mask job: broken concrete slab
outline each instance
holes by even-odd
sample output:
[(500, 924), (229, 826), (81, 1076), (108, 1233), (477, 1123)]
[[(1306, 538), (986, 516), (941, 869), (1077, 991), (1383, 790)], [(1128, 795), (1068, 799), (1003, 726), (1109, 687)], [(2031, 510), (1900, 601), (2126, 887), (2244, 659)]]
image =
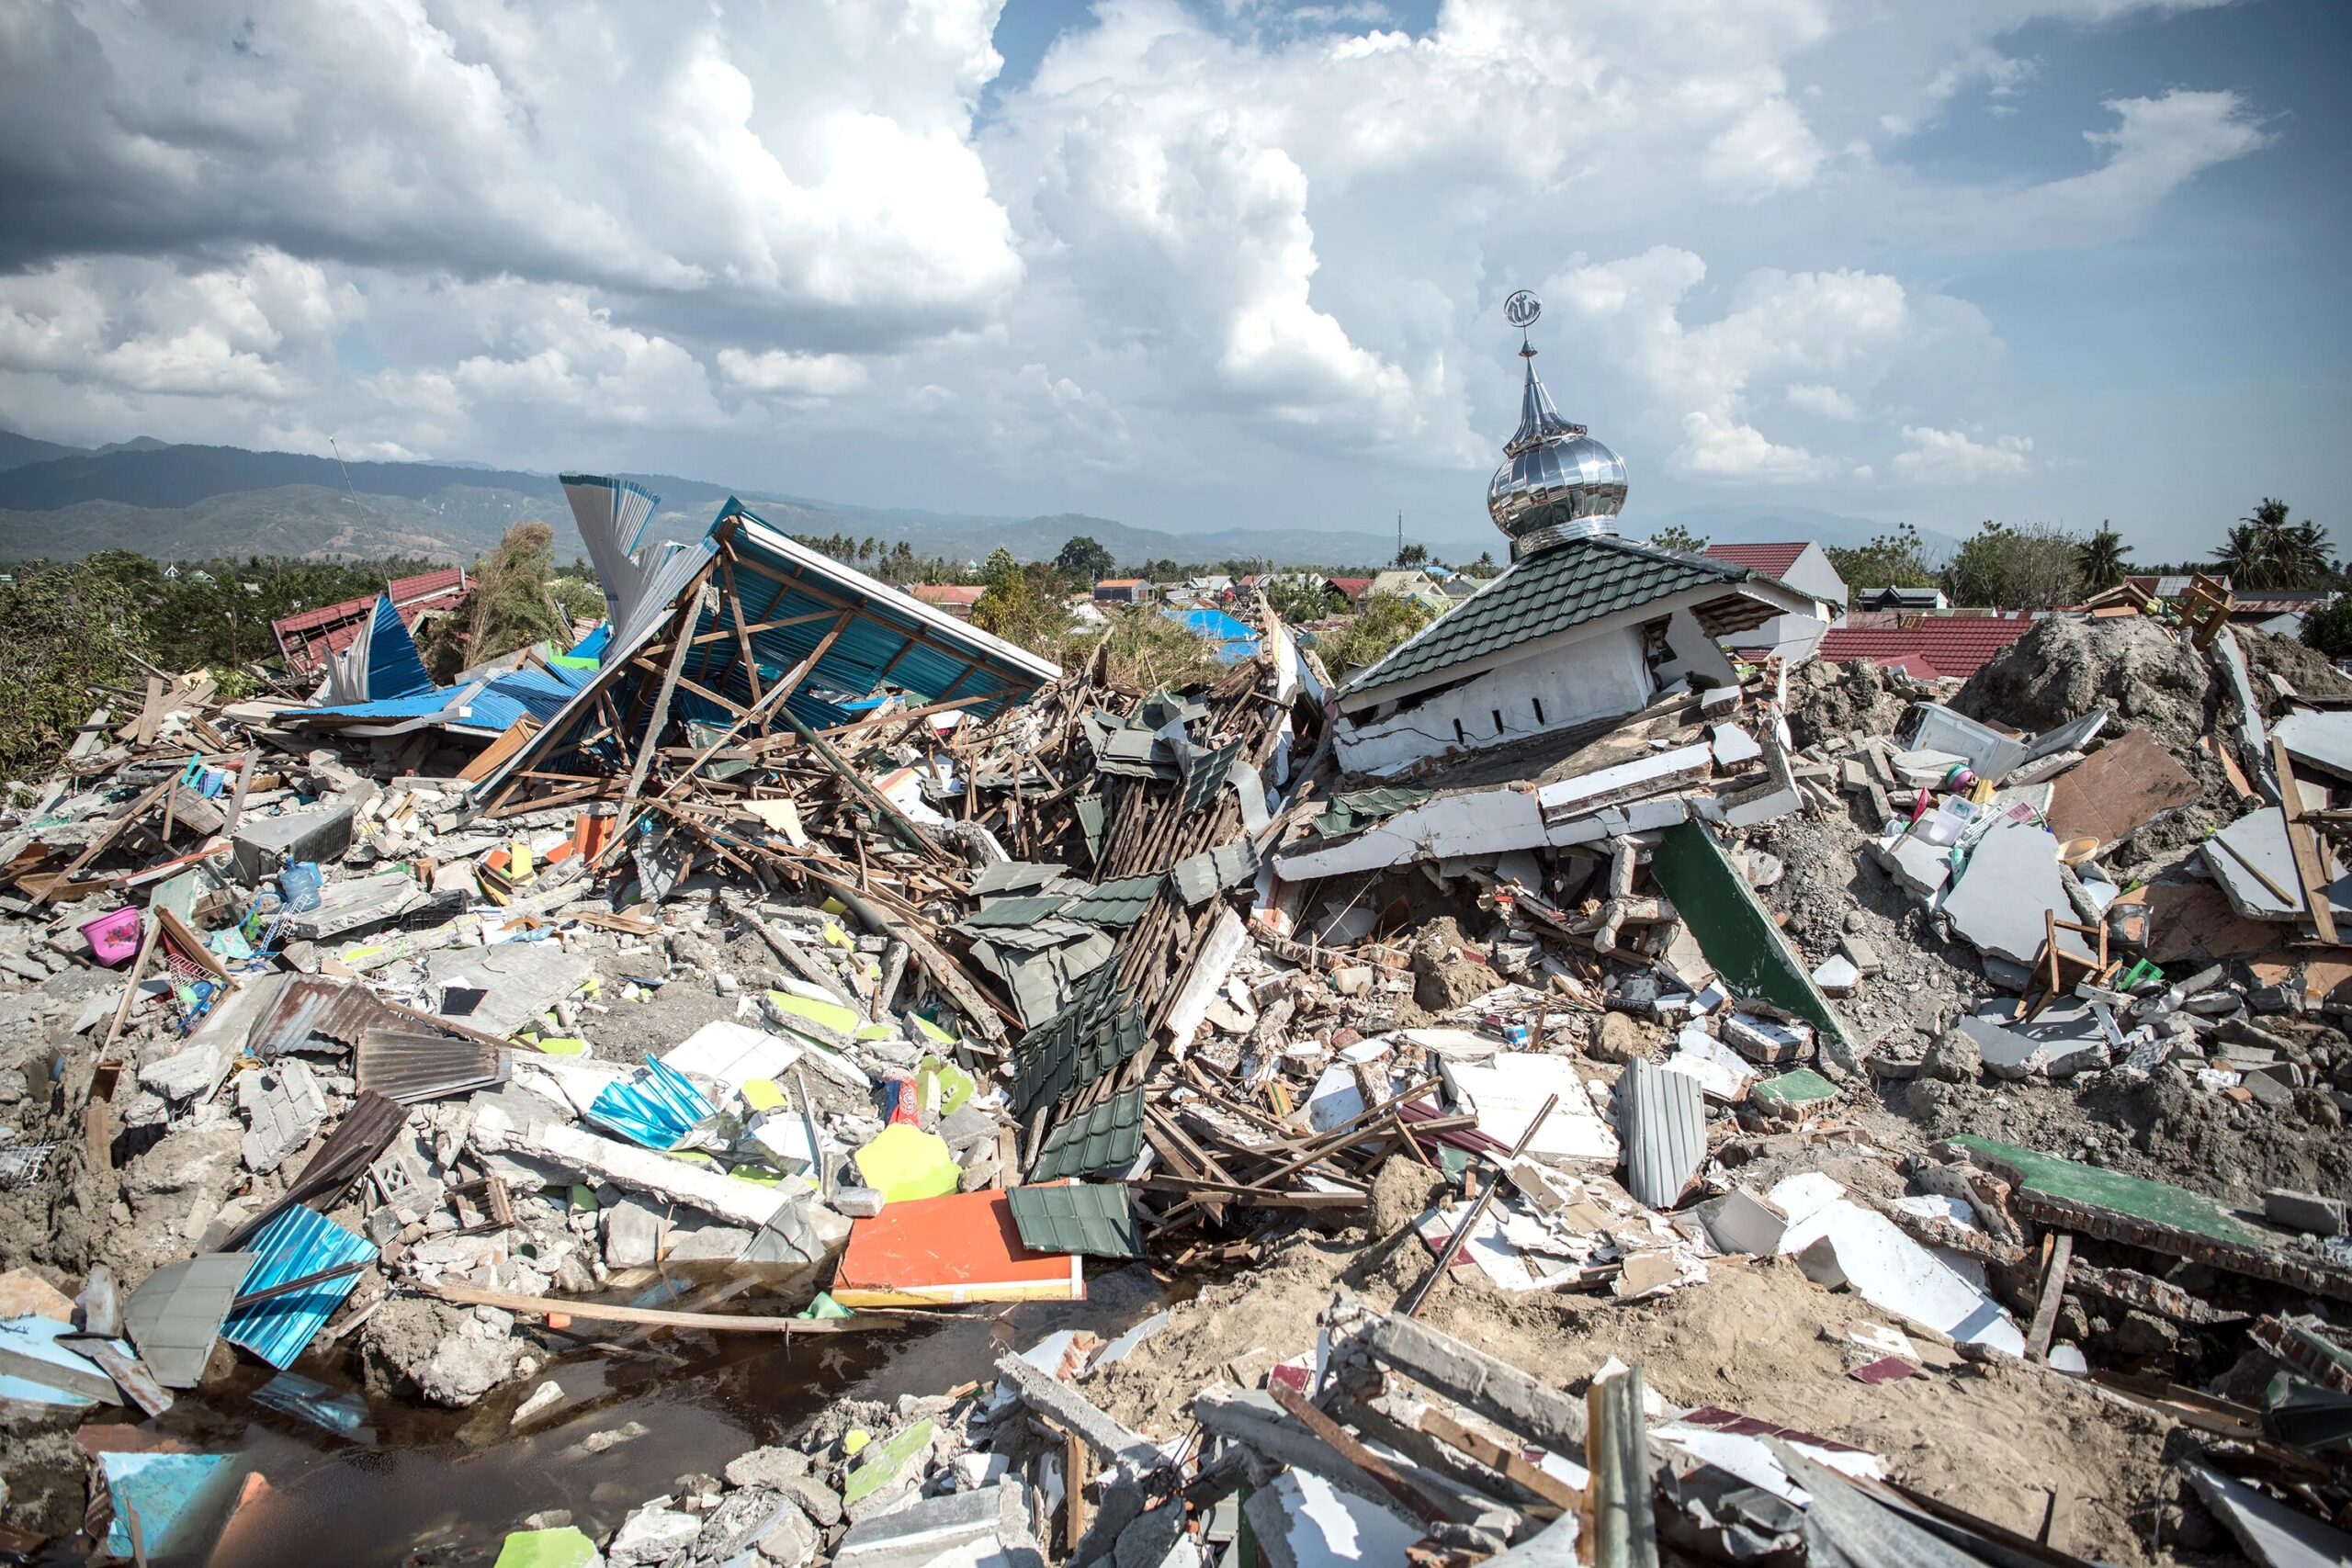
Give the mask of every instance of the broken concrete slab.
[(2342, 1235), (2346, 1230), (2346, 1204), (2342, 1201), (2311, 1193), (2275, 1189), (2263, 1192), (2263, 1209), (2266, 1219), (2303, 1233), (2324, 1237)]
[(354, 807), (345, 803), (315, 809), (249, 819), (240, 825), (232, 839), (232, 865), (239, 882), (254, 886), (276, 874), (282, 864), (305, 862), (324, 863), (338, 860), (350, 846)]
[(2024, 1351), (2024, 1336), (1996, 1300), (1879, 1213), (1847, 1201), (1839, 1184), (1815, 1172), (1781, 1182), (1768, 1196), (1774, 1206), (1790, 1213), (1790, 1224), (1777, 1245), (1779, 1253), (1796, 1257), (1808, 1277), (1831, 1288), (1847, 1284), (1875, 1305), (1936, 1330), (1959, 1342), (1979, 1344), (2021, 1358)]
[(1925, 900), (1932, 900), (1951, 880), (1951, 850), (1907, 832), (1889, 840), (1877, 840), (1869, 847), (1872, 857), (1893, 878)]
[(286, 915), (285, 933), (293, 940), (320, 941), (386, 923), (427, 903), (430, 897), (413, 876), (399, 869), (368, 876), (334, 880), (321, 888), (319, 906), (310, 911), (290, 911)]
[[(2292, 923), (2304, 918), (2305, 908), (2282, 815), (2276, 807), (2267, 807), (2251, 812), (2213, 834), (2200, 849), (2201, 859), (2238, 915), (2256, 920)], [(2326, 894), (2339, 919), (2352, 926), (2352, 879), (2340, 860), (2331, 855), (2324, 872), (2330, 878)]]
[(1530, 1156), (1554, 1163), (1616, 1165), (1620, 1154), (1618, 1138), (1595, 1110), (1571, 1059), (1538, 1052), (1499, 1052), (1486, 1064), (1442, 1059), (1438, 1066), (1453, 1100), (1471, 1106), (1481, 1133), (1509, 1147), (1517, 1145), (1548, 1098), (1556, 1096), (1557, 1103), (1526, 1148)]
[(2200, 1499), (2241, 1546), (2249, 1560), (2264, 1568), (2336, 1568), (2352, 1560), (2352, 1535), (2283, 1504), (2199, 1461), (2192, 1459), (2184, 1467)]
[(550, 940), (536, 942), (511, 942), (490, 947), (465, 951), (432, 963), (434, 981), (445, 989), (454, 986), (486, 993), (470, 1011), (450, 1017), (475, 1032), (503, 1036), (530, 1023), (588, 979), (595, 968), (592, 959)]
[[(1945, 894), (1943, 908), (1956, 933), (1985, 953), (2030, 966), (2043, 949), (2046, 934), (2045, 914), (2068, 921), (2075, 919), (2057, 863), (2058, 840), (2045, 829), (2012, 821), (1996, 823), (1977, 842), (1961, 881)], [(2080, 934), (2061, 929), (2058, 935), (2061, 951), (2088, 961), (2093, 953)]]
[(2343, 779), (2352, 780), (2352, 712), (2338, 710), (2297, 711), (2280, 717), (2270, 728), (2271, 737), (2284, 743), (2295, 762), (2308, 764)]
[(244, 1165), (257, 1174), (267, 1174), (304, 1146), (323, 1124), (327, 1110), (324, 1095), (305, 1061), (288, 1055), (243, 1076), (238, 1082), (237, 1103), (249, 1126), (242, 1145)]
[(537, 1158), (669, 1202), (683, 1203), (754, 1230), (764, 1224), (781, 1204), (807, 1190), (807, 1183), (790, 1178), (774, 1187), (739, 1179), (714, 1169), (561, 1124), (520, 1126), (493, 1105), (477, 1110), (470, 1136), (478, 1148)]
[(854, 1524), (832, 1554), (833, 1568), (922, 1568), (948, 1552), (993, 1562), (1004, 1557), (1042, 1561), (1029, 1528), (1029, 1487), (1017, 1479), (924, 1499)]

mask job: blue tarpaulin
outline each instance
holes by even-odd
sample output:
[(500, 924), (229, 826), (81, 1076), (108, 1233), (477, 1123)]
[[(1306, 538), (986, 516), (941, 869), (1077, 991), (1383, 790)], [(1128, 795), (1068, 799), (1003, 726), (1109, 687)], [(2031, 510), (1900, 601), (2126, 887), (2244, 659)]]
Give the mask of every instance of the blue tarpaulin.
[(1168, 607), (1164, 613), (1185, 625), (1187, 628), (1218, 645), (1217, 659), (1224, 663), (1236, 663), (1255, 656), (1259, 650), (1257, 636), (1248, 626), (1225, 612), (1210, 606)]
[[(249, 1296), (342, 1265), (375, 1258), (377, 1247), (308, 1208), (298, 1205), (282, 1212), (252, 1238), (244, 1248), (255, 1260), (239, 1293)], [(247, 1349), (281, 1371), (293, 1362), (357, 1282), (355, 1272), (233, 1310), (222, 1325), (221, 1337)]]
[(107, 1451), (97, 1457), (114, 1508), (114, 1521), (106, 1541), (108, 1554), (128, 1562), (135, 1554), (129, 1517), (135, 1511), (140, 1524), (139, 1548), (144, 1560), (194, 1558), (206, 1545), (233, 1502), (236, 1478), (230, 1455), (146, 1451)]

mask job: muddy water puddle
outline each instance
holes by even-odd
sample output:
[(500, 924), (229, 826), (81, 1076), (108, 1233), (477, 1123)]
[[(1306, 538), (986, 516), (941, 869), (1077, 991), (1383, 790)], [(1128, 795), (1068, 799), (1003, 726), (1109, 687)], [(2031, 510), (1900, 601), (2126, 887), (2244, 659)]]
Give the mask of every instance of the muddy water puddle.
[[(447, 1412), (362, 1397), (348, 1367), (300, 1364), (295, 1371), (319, 1386), (307, 1416), (260, 1403), (269, 1369), (244, 1365), (231, 1382), (187, 1394), (155, 1427), (201, 1451), (236, 1454), (245, 1493), (222, 1527), (192, 1531), (205, 1546), (153, 1556), (156, 1568), (380, 1568), (492, 1563), (506, 1533), (533, 1513), (568, 1509), (575, 1525), (600, 1540), (633, 1508), (688, 1473), (717, 1472), (747, 1449), (788, 1439), (836, 1401), (938, 1395), (968, 1382), (992, 1382), (994, 1360), (1057, 1329), (1088, 1329), (1108, 1339), (1164, 1304), (1157, 1284), (1139, 1269), (1091, 1280), (1089, 1301), (979, 1308), (901, 1332), (770, 1342), (768, 1337), (648, 1341), (678, 1361), (580, 1351), (467, 1411)], [(548, 1380), (564, 1389), (565, 1404), (515, 1428), (511, 1418), (521, 1400)], [(602, 1437), (635, 1427), (642, 1431), (605, 1447)], [(44, 1562), (80, 1562), (54, 1551)]]

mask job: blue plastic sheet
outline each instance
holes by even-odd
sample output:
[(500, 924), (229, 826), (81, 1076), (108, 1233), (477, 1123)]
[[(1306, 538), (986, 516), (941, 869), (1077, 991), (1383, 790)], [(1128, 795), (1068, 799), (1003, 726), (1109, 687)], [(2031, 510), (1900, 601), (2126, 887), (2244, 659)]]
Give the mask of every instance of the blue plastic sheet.
[(634, 1081), (606, 1085), (589, 1108), (590, 1118), (646, 1147), (666, 1151), (676, 1146), (695, 1124), (718, 1110), (691, 1080), (658, 1059), (650, 1059)]
[(141, 1546), (148, 1559), (189, 1557), (200, 1550), (229, 1508), (235, 1480), (229, 1455), (108, 1450), (98, 1457), (116, 1515), (106, 1543), (110, 1555), (129, 1562), (134, 1553), (128, 1516), (134, 1510), (140, 1521)]

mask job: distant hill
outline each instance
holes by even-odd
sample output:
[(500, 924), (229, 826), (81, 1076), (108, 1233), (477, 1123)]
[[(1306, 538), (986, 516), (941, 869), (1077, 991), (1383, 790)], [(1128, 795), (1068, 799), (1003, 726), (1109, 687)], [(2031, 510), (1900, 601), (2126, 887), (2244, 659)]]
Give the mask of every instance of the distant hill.
[[(578, 551), (568, 504), (554, 476), (468, 463), (351, 462), (346, 469), (332, 458), (222, 446), (168, 445), (145, 437), (95, 450), (66, 447), (0, 431), (0, 559), (76, 557), (116, 547), (160, 557), (205, 558), (261, 553), (314, 557), (420, 556), (458, 563), (488, 550), (513, 522), (537, 517), (557, 524), (560, 558)], [(1283, 564), (1337, 566), (1385, 563), (1394, 541), (1374, 533), (1329, 533), (1298, 528), (1238, 529), (1185, 536), (1078, 513), (1023, 518), (937, 513), (790, 497), (671, 475), (630, 474), (662, 501), (652, 532), (673, 539), (698, 536), (730, 493), (787, 533), (903, 541), (919, 555), (978, 561), (1001, 547), (1024, 560), (1051, 557), (1074, 535), (1091, 535), (1125, 565), (1162, 558), (1186, 562), (1268, 558)]]
[(80, 454), (87, 449), (37, 439), (0, 429), (0, 470)]

